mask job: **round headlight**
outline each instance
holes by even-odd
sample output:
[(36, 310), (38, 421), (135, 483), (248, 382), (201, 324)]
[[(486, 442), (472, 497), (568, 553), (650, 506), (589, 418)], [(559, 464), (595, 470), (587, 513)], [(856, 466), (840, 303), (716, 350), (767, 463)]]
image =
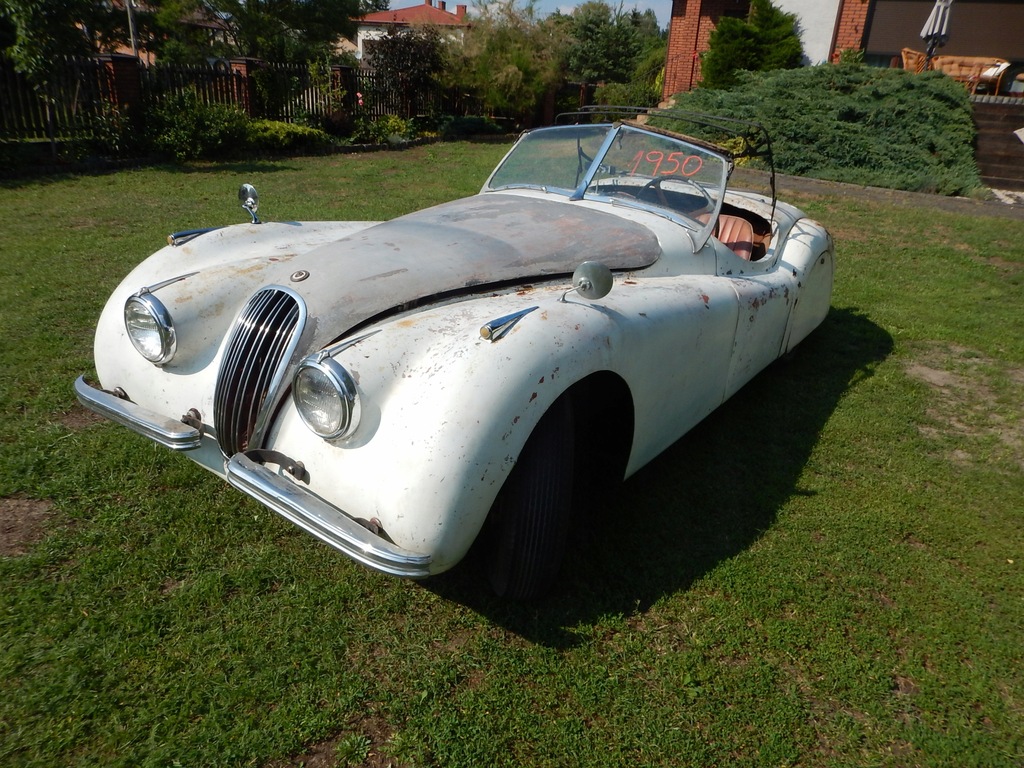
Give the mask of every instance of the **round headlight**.
[(293, 381), (293, 398), (298, 412), (306, 425), (316, 434), (325, 439), (335, 439), (348, 436), (356, 429), (359, 416), (359, 402), (355, 384), (349, 373), (339, 364), (331, 358), (320, 360), (309, 359), (300, 364)]
[(125, 326), (129, 337), (136, 350), (147, 360), (158, 365), (168, 362), (174, 355), (176, 348), (176, 336), (171, 317), (165, 306), (152, 293), (140, 293), (128, 298), (124, 308), (124, 316)]

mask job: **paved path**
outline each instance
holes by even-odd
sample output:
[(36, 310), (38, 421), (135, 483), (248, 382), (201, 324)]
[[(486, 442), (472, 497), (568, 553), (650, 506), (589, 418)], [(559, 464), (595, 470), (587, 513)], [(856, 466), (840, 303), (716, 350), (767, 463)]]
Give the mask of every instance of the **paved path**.
[[(785, 201), (788, 195), (832, 196), (849, 197), (912, 207), (928, 207), (940, 210), (971, 215), (1024, 220), (1024, 197), (1015, 192), (1010, 202), (976, 200), (968, 198), (909, 192), (776, 174), (777, 197)], [(768, 177), (765, 172), (737, 168), (733, 176), (733, 184), (739, 188), (755, 189), (768, 193)]]

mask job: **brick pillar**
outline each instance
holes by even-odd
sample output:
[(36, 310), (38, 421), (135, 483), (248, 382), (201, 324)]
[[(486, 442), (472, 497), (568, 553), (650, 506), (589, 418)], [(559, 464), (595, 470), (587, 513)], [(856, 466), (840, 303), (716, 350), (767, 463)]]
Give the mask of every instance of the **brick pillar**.
[(863, 50), (866, 46), (866, 40), (868, 29), (868, 20), (872, 4), (871, 0), (840, 0), (840, 6), (837, 18), (835, 33), (829, 57), (830, 61), (837, 62), (842, 51), (847, 50)]
[(141, 68), (142, 64), (137, 57), (124, 54), (103, 54), (97, 57), (103, 64), (107, 72), (107, 78), (110, 89), (110, 100), (112, 105), (128, 116), (130, 121), (135, 124), (140, 120), (142, 97)]
[(260, 60), (248, 58), (230, 59), (231, 72), (239, 79), (235, 86), (235, 94), (236, 104), (250, 117), (259, 117), (255, 113), (258, 102), (256, 96), (256, 84), (252, 74), (263, 64)]
[(673, 0), (662, 99), (667, 98), (676, 93), (691, 90), (699, 84), (701, 79), (700, 64), (700, 55), (707, 50), (710, 36), (717, 26), (718, 20), (724, 15), (745, 16), (749, 9), (749, 0)]

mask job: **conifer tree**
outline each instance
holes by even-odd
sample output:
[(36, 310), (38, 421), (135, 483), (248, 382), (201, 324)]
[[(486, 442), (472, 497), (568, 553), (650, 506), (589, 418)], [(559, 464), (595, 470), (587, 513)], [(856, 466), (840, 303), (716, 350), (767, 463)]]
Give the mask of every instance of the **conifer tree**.
[(752, 0), (747, 20), (723, 17), (709, 38), (709, 49), (703, 56), (701, 65), (702, 87), (724, 89), (735, 86), (738, 82), (737, 71), (766, 71), (799, 68), (803, 60), (803, 52), (797, 28), (797, 18), (795, 14), (786, 13), (775, 7), (770, 0)]

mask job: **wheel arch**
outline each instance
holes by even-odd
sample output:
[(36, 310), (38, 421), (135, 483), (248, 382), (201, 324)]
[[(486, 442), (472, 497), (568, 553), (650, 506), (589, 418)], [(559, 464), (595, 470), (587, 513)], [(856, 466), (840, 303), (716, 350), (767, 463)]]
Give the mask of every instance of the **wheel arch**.
[(634, 422), (632, 397), (625, 380), (610, 371), (601, 371), (589, 375), (572, 385), (552, 402), (532, 430), (514, 466), (494, 500), (478, 536), (477, 549), (486, 552), (485, 564), (488, 578), (497, 594), (519, 600), (531, 600), (544, 594), (557, 577), (564, 558), (569, 529), (584, 518), (624, 476), (631, 449)]
[(569, 398), (574, 414), (574, 435), (577, 447), (575, 468), (574, 505), (581, 511), (596, 503), (623, 480), (632, 449), (635, 424), (635, 411), (632, 393), (626, 381), (616, 373), (604, 370), (590, 374), (568, 388), (562, 396)]

